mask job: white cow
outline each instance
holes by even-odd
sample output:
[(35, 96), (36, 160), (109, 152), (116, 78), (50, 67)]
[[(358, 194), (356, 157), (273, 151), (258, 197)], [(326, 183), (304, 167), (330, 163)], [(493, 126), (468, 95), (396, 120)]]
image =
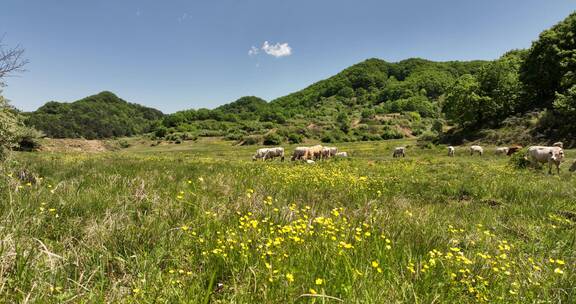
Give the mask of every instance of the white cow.
[(396, 147), (393, 152), (393, 156), (394, 158), (401, 157), (399, 156), (405, 157), (406, 154), (405, 150), (407, 149), (404, 147)]
[(346, 158), (348, 157), (348, 153), (346, 152), (337, 152), (335, 155), (335, 157), (340, 158)]
[(338, 148), (334, 147), (323, 147), (322, 150), (322, 157), (323, 159), (327, 159), (332, 157), (336, 155), (338, 152)]
[(297, 160), (301, 160), (306, 158), (306, 157), (309, 153), (309, 147), (296, 147), (291, 158), (292, 161)]
[(497, 147), (495, 150), (495, 154), (498, 155), (507, 155), (509, 151), (509, 148), (507, 147)]
[(482, 156), (483, 154), (483, 148), (481, 146), (477, 145), (472, 145), (474, 146), (470, 146), (470, 155), (473, 155), (474, 153), (478, 153), (478, 155)]
[(527, 157), (534, 167), (538, 167), (538, 164), (548, 163), (548, 173), (552, 175), (552, 166), (555, 165), (557, 169), (558, 175), (560, 172), (560, 165), (564, 157), (564, 152), (562, 148), (555, 146), (550, 147), (546, 146), (532, 146), (528, 148)]
[(317, 160), (322, 158), (322, 154), (323, 146), (321, 145), (314, 145), (316, 146), (309, 147), (305, 156), (305, 159), (310, 160), (308, 159)]
[(454, 157), (455, 155), (455, 148), (452, 146), (448, 146), (448, 156), (450, 157)]
[(277, 157), (280, 157), (282, 162), (285, 159), (284, 154), (284, 148), (280, 147), (276, 147), (274, 148), (262, 148), (257, 150), (256, 154), (252, 158), (253, 160), (262, 159), (262, 160), (273, 159)]
[(563, 142), (554, 142), (552, 146), (563, 148)]

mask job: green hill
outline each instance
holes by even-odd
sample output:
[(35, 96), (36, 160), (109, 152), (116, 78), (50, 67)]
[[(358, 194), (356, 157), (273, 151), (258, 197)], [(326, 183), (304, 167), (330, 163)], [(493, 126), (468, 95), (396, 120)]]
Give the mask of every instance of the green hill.
[(153, 124), (163, 117), (162, 111), (127, 102), (110, 92), (105, 91), (71, 103), (64, 103), (52, 101), (47, 103), (35, 111), (26, 114), (26, 123), (45, 133), (48, 137), (59, 138), (75, 138), (82, 137), (90, 139), (130, 136), (147, 132), (153, 128)]
[(482, 61), (462, 62), (436, 62), (414, 58), (395, 63), (391, 63), (378, 59), (370, 59), (354, 65), (331, 77), (313, 84), (302, 90), (274, 100), (268, 103), (256, 96), (243, 97), (235, 101), (212, 110), (204, 109), (182, 111), (168, 116), (163, 120), (164, 130), (158, 131), (159, 135), (174, 133), (192, 133), (202, 136), (225, 136), (231, 139), (254, 143), (264, 140), (272, 144), (287, 140), (291, 142), (299, 142), (306, 138), (313, 138), (327, 142), (340, 141), (377, 140), (419, 135), (430, 130), (435, 121), (441, 117), (439, 103), (448, 88), (452, 86), (458, 77), (465, 74), (476, 74), (486, 62)]
[(191, 109), (164, 116), (158, 111), (123, 101), (111, 93), (104, 92), (70, 104), (51, 102), (28, 115), (28, 123), (53, 137), (75, 137), (98, 138), (134, 135), (152, 131), (156, 137), (175, 141), (203, 136), (221, 136), (246, 144), (262, 143), (277, 144), (286, 141), (297, 143), (309, 138), (329, 142), (388, 139), (419, 136), (425, 139), (457, 144), (467, 140), (484, 139), (501, 143), (563, 140), (575, 146), (576, 124), (566, 123), (576, 115), (576, 42), (576, 12), (564, 20), (546, 31), (526, 50), (513, 50), (492, 61), (458, 61), (438, 62), (417, 58), (394, 62), (373, 58), (354, 65), (329, 78), (317, 82), (301, 90), (268, 102), (255, 96), (248, 96), (214, 109)]

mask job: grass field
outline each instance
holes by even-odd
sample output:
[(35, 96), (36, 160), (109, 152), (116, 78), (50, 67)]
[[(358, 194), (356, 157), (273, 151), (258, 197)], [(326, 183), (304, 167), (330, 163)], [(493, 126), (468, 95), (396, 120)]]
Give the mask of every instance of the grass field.
[[(287, 162), (250, 162), (254, 147), (236, 147), (221, 141), (204, 141), (197, 143), (152, 147), (140, 143), (122, 151), (96, 154), (36, 153), (17, 154), (0, 179), (0, 302), (79, 303), (339, 303), (576, 303), (576, 177), (567, 173), (567, 163), (561, 176), (550, 176), (541, 171), (513, 169), (507, 165), (507, 158), (494, 156), (472, 157), (459, 150), (456, 158), (448, 158), (444, 149), (421, 150), (408, 140), (337, 145), (352, 155), (350, 159), (321, 162), (311, 165)], [(26, 167), (43, 178), (36, 185), (18, 181), (16, 168)], [(406, 159), (392, 159), (392, 147), (401, 144), (411, 144)]]

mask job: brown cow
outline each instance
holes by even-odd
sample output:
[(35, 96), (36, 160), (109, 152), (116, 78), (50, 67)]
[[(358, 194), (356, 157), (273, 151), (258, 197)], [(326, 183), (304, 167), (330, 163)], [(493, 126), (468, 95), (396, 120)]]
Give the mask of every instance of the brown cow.
[(514, 145), (509, 147), (508, 146), (508, 151), (506, 155), (509, 156), (510, 156), (524, 148), (520, 145)]

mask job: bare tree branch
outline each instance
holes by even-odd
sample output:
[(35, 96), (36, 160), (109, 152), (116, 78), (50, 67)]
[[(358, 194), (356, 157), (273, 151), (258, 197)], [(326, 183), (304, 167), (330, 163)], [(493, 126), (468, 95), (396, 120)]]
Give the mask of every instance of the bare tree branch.
[(24, 49), (18, 45), (13, 48), (8, 48), (2, 43), (3, 37), (0, 37), (0, 85), (4, 84), (3, 83), (3, 79), (15, 73), (23, 72), (26, 71), (22, 68), (28, 63), (28, 60), (24, 58)]

